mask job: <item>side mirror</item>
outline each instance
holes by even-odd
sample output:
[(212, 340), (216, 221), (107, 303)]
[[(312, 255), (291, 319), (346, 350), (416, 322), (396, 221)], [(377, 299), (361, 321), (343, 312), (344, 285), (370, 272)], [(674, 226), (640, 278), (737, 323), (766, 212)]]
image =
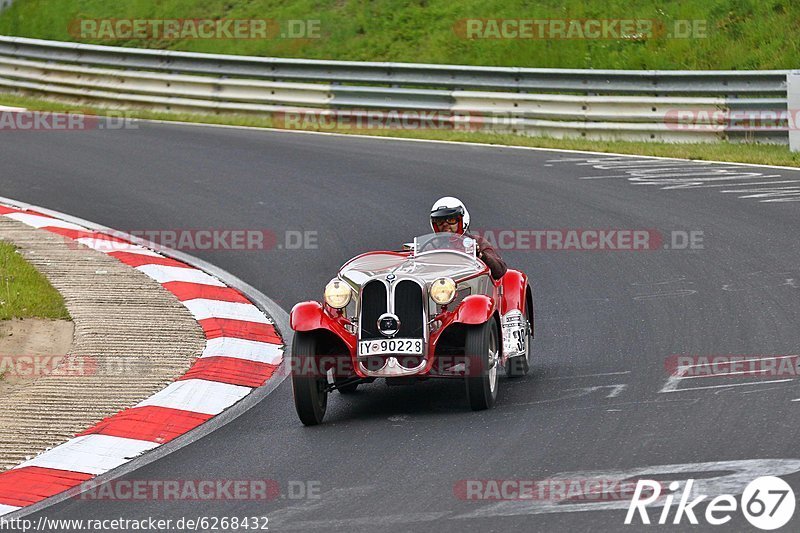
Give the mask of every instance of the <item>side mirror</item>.
[(414, 247), (414, 243), (413, 242), (411, 243), (404, 243), (402, 246), (403, 251), (412, 251)]

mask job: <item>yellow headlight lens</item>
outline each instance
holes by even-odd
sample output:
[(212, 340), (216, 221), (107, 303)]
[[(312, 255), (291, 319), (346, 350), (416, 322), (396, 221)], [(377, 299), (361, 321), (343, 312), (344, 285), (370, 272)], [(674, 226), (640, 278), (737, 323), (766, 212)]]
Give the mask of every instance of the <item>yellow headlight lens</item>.
[(430, 289), (430, 298), (436, 303), (440, 305), (444, 305), (448, 304), (454, 300), (456, 293), (456, 283), (450, 278), (439, 278), (432, 283)]
[(347, 306), (351, 298), (352, 293), (350, 287), (344, 282), (338, 279), (332, 279), (327, 285), (324, 292), (324, 298), (326, 303), (331, 307), (337, 309), (341, 309)]

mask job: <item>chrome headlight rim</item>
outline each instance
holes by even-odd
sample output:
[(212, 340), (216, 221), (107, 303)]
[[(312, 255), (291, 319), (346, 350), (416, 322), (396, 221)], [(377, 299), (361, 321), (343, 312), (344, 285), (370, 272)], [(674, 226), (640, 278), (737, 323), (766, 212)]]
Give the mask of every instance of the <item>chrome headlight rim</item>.
[(457, 285), (453, 279), (449, 277), (441, 277), (433, 281), (429, 289), (429, 294), (432, 301), (438, 305), (448, 305), (454, 300), (457, 294)]
[(352, 291), (349, 285), (339, 278), (333, 278), (326, 286), (324, 292), (324, 300), (327, 305), (335, 309), (344, 309), (350, 302), (352, 298)]

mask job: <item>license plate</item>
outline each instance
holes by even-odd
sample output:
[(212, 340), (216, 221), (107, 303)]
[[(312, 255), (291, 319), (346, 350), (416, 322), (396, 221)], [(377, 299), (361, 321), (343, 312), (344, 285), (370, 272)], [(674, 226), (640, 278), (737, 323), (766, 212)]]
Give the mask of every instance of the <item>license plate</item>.
[(423, 339), (406, 339), (398, 338), (396, 339), (370, 340), (364, 341), (359, 341), (358, 351), (360, 356), (383, 355), (423, 355)]

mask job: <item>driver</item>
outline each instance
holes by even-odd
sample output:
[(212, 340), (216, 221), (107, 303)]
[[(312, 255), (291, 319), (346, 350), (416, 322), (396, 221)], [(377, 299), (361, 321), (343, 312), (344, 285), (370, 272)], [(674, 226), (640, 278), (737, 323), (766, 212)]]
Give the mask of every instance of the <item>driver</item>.
[(465, 235), (474, 239), (477, 244), (476, 251), (477, 255), (489, 268), (493, 279), (498, 280), (507, 272), (507, 266), (497, 253), (485, 239), (479, 236), (474, 236), (467, 233), (470, 221), (470, 216), (463, 202), (454, 197), (443, 197), (435, 202), (430, 212), (430, 221), (433, 231), (437, 233), (446, 232)]

